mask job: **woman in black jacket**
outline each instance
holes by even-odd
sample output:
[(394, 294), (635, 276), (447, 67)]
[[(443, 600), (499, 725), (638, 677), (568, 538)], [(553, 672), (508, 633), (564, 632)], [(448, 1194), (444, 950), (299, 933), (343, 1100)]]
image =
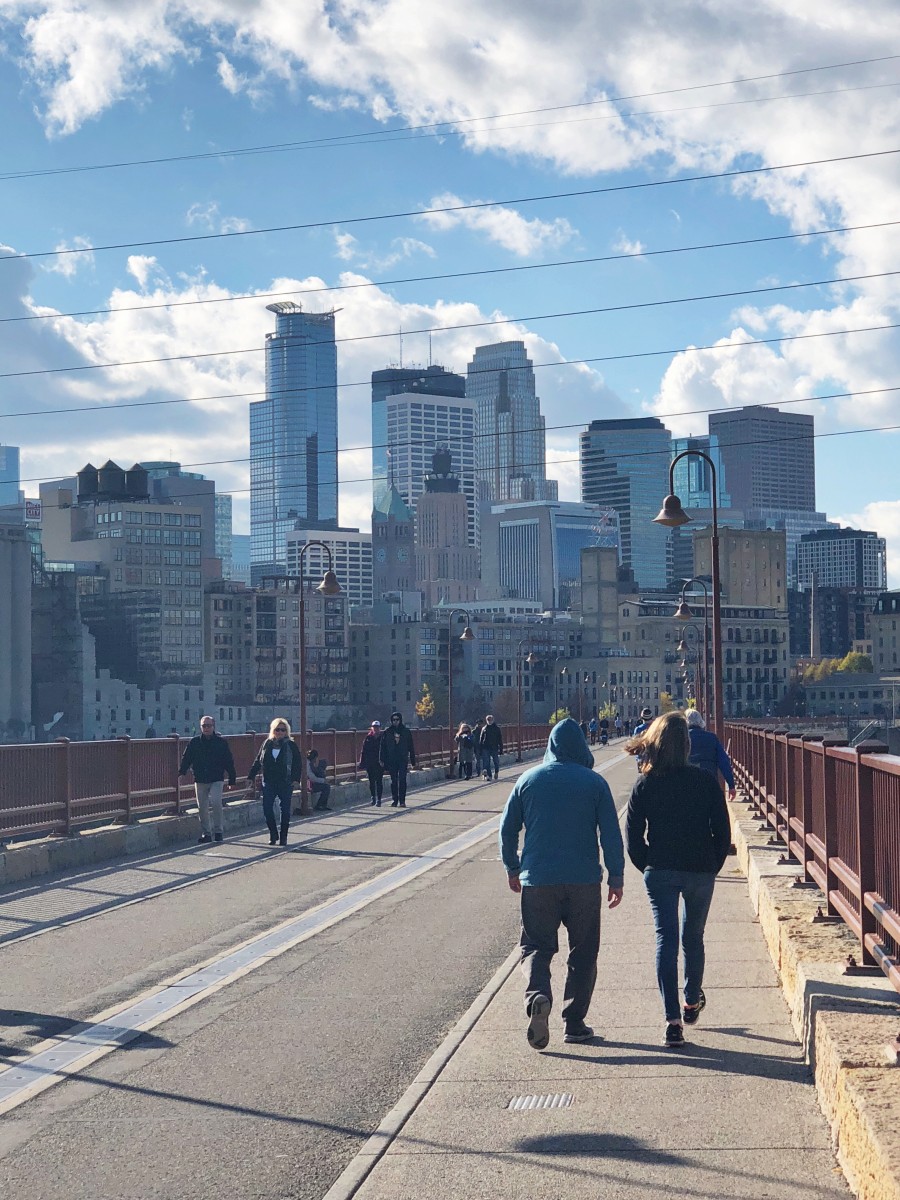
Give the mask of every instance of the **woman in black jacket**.
[(380, 758), (381, 740), (381, 723), (377, 719), (371, 723), (371, 727), (363, 741), (358, 768), (366, 772), (369, 784), (372, 805), (380, 807), (382, 803), (384, 769), (381, 764)]
[[(288, 721), (283, 718), (276, 718), (271, 723), (269, 736), (262, 745), (257, 756), (248, 773), (248, 782), (252, 783), (260, 776), (264, 814), (270, 833), (270, 844), (286, 846), (294, 783), (303, 780), (303, 767), (300, 752), (291, 739), (291, 730)], [(280, 830), (275, 820), (274, 807), (277, 798), (280, 809)]]
[(389, 772), (391, 779), (392, 807), (406, 807), (407, 773), (410, 766), (415, 767), (416, 761), (412, 735), (408, 728), (403, 724), (402, 715), (395, 711), (391, 716), (391, 725), (381, 736), (380, 760), (383, 767)]
[[(665, 1043), (670, 1046), (684, 1045), (683, 1023), (695, 1024), (706, 1001), (702, 988), (705, 959), (703, 936), (717, 874), (726, 859), (730, 842), (730, 822), (723, 794), (713, 776), (689, 764), (690, 746), (687, 723), (681, 713), (671, 712), (659, 717), (625, 747), (628, 752), (638, 757), (640, 776), (633, 789), (627, 816), (627, 847), (632, 862), (642, 873), (655, 920), (657, 940), (656, 966), (658, 982), (665, 1008)], [(679, 911), (682, 903), (681, 940), (684, 957), (684, 1006), (680, 1007), (678, 982)]]

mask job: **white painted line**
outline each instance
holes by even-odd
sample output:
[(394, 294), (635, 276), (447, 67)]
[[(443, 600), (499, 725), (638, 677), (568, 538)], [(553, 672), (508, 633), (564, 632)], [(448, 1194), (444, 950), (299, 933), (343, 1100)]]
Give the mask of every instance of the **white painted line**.
[(173, 980), (82, 1025), (71, 1034), (39, 1045), (33, 1052), (0, 1073), (0, 1114), (7, 1112), (158, 1025), (289, 950), (498, 832), (499, 814), (437, 846), (424, 855), (398, 865), (312, 909), (250, 939), (221, 956), (187, 970)]

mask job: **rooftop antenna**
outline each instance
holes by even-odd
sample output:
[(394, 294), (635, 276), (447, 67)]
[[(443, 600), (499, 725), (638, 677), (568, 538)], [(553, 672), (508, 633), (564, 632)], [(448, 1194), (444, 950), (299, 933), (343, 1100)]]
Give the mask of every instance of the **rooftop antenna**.
[(432, 336), (429, 332), (429, 345), (428, 368), (432, 367), (433, 363), (432, 350)]
[(399, 331), (399, 360), (400, 368), (403, 369), (403, 343), (402, 324)]

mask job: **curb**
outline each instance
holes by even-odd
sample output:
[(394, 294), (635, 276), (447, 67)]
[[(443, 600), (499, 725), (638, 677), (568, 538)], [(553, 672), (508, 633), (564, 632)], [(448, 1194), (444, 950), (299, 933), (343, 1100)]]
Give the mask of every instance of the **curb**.
[(769, 844), (770, 830), (758, 831), (758, 818), (749, 804), (730, 802), (739, 865), (747, 878), (751, 899), (790, 1010), (792, 1022), (814, 1076), (819, 1104), (830, 1125), (833, 1149), (852, 1191), (861, 1200), (900, 1200), (900, 1074), (896, 1057), (888, 1058), (888, 1045), (900, 1032), (900, 996), (882, 973), (855, 976), (842, 973), (848, 954), (859, 954), (858, 940), (842, 922), (815, 923), (816, 911), (826, 903), (818, 887), (792, 887), (801, 872), (797, 862), (778, 863), (785, 846)]
[(423, 1067), (397, 1103), (382, 1120), (374, 1132), (325, 1194), (322, 1200), (348, 1200), (355, 1195), (437, 1080), (442, 1072), (517, 966), (520, 958), (520, 951), (517, 947), (511, 953)]

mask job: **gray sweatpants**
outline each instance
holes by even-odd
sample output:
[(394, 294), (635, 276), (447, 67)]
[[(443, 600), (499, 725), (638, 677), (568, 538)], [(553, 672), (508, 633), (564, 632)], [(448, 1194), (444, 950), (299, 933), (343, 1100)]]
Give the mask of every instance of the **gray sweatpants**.
[[(223, 796), (224, 780), (212, 783), (203, 783), (197, 782), (195, 786), (202, 833), (208, 835), (212, 833), (223, 834)], [(210, 809), (212, 809), (212, 829), (210, 821)]]
[(588, 1011), (596, 981), (600, 934), (601, 884), (572, 884), (541, 887), (523, 886), (521, 896), (522, 931), (521, 936), (521, 968), (526, 979), (525, 1006), (528, 1013), (534, 996), (542, 994), (552, 1000), (550, 963), (559, 948), (558, 933), (561, 924), (566, 928), (569, 946), (562, 1018), (566, 1023), (583, 1021)]

